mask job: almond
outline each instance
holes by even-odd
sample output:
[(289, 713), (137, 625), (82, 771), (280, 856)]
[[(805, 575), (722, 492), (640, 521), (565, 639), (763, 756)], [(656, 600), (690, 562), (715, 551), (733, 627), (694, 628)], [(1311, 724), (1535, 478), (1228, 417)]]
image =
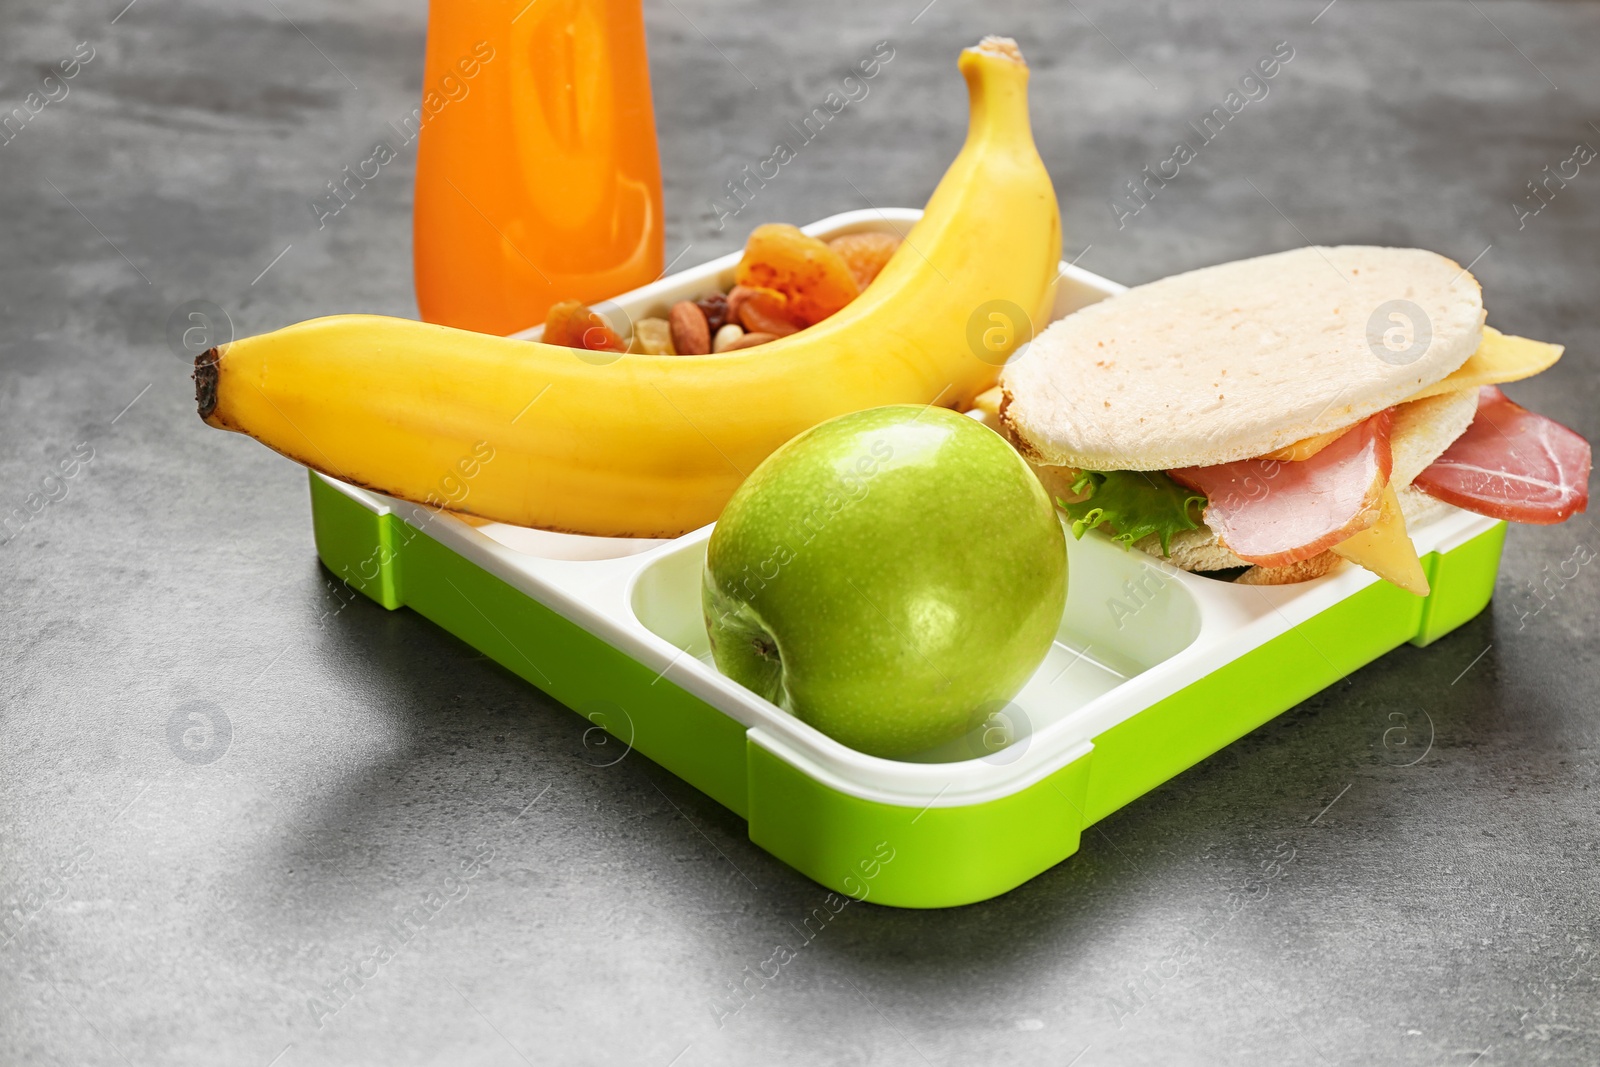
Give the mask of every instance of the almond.
[(698, 355), (711, 353), (711, 334), (705, 313), (693, 302), (685, 300), (673, 305), (669, 313), (670, 332), (673, 345), (678, 355)]
[(723, 351), (735, 351), (764, 344), (779, 339), (778, 335), (772, 333), (758, 332), (748, 332), (725, 347)]
[(725, 298), (726, 321), (732, 323), (738, 323), (740, 307), (754, 291), (751, 287), (736, 285), (730, 289)]

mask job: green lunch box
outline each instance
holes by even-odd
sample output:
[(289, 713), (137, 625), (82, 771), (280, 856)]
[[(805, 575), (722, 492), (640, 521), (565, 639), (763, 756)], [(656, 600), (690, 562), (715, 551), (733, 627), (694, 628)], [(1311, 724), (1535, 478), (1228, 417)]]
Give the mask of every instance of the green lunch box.
[[(712, 663), (700, 606), (700, 578), (710, 526), (673, 540), (597, 538), (471, 521), (310, 474), (317, 553), (329, 571), (387, 608), (410, 607), (616, 737), (619, 753), (634, 748), (747, 820), (751, 841), (828, 888), (880, 904), (918, 908), (958, 906), (1002, 894), (1075, 853), (1085, 828), (1404, 641), (1427, 645), (1483, 610), (1493, 591), (1506, 525), (1453, 508), (1411, 531), (1433, 592), (1421, 599), (1350, 565), (1309, 583), (1273, 587), (1243, 586), (1190, 574), (1092, 533), (1069, 543), (1069, 593), (1061, 627), (1045, 661), (1013, 702), (962, 740), (907, 760), (880, 759), (849, 749), (719, 674)], [(625, 316), (640, 317), (732, 281), (735, 254), (660, 280), (612, 302)], [(841, 214), (804, 228), (821, 237), (873, 230), (906, 231), (920, 213), (899, 209)], [(1122, 289), (1116, 284), (1064, 263), (1054, 315), (1060, 317)]]

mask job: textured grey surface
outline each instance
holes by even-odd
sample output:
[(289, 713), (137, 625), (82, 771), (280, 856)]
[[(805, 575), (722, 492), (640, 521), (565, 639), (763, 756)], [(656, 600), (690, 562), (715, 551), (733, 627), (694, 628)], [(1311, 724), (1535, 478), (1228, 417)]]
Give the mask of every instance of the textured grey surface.
[[(750, 1005), (719, 1027), (711, 1007), (825, 895), (749, 843), (739, 820), (637, 755), (601, 769), (582, 745), (583, 722), (414, 615), (341, 599), (313, 557), (303, 472), (248, 440), (209, 431), (194, 417), (187, 371), (163, 337), (170, 310), (190, 299), (214, 300), (244, 334), (346, 309), (411, 315), (408, 152), (319, 233), (308, 202), (418, 96), (425, 12), (422, 3), (25, 2), (0, 4), (0, 111), (19, 105), (52, 65), (87, 40), (95, 57), (0, 153), (0, 510), (22, 509), (63, 457), (94, 455), (0, 551), (5, 659), (0, 696), (0, 1062), (93, 1064), (936, 1063), (1579, 1064), (1599, 1061), (1596, 576), (1587, 566), (1543, 607), (1528, 588), (1598, 536), (1591, 522), (1512, 530), (1494, 607), (1431, 649), (1401, 648), (1098, 826), (1076, 857), (997, 901), (933, 914), (851, 905)], [(1600, 135), (1600, 8), (1564, 3), (1107, 4), (817, 3), (800, 8), (647, 0), (670, 221), (667, 253), (694, 262), (736, 246), (749, 223), (923, 200), (963, 135), (955, 50), (985, 31), (1015, 33), (1032, 59), (1037, 137), (1062, 194), (1068, 256), (1124, 282), (1312, 240), (1419, 244), (1476, 264), (1494, 323), (1570, 346), (1560, 368), (1511, 392), (1594, 438), (1600, 173), (1587, 168), (1520, 231), (1514, 209), (1526, 182)], [(883, 38), (896, 52), (871, 89), (720, 234), (706, 203)], [(1119, 229), (1109, 201), (1280, 39), (1296, 49), (1291, 63), (1155, 201)], [(478, 876), (320, 1028), (307, 1000), (369, 956), (394, 918), (491, 848)], [(166, 723), (190, 701), (210, 702), (232, 725), (226, 751), (204, 765), (176, 758)], [(1261, 894), (1262, 863), (1293, 852)]]

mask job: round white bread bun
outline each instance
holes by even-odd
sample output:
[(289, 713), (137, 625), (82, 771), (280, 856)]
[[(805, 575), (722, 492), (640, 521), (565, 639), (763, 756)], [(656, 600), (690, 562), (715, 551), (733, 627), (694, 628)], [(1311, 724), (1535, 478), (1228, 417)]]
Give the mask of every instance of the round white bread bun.
[(1150, 470), (1219, 464), (1261, 455), (1306, 438), (1343, 429), (1450, 375), (1479, 347), (1484, 316), (1480, 288), (1471, 274), (1446, 257), (1425, 250), (1358, 246), (1303, 248), (1179, 274), (1117, 294), (1053, 323), (1002, 371), (1000, 417), (1024, 454), (1037, 463), (1103, 470)]

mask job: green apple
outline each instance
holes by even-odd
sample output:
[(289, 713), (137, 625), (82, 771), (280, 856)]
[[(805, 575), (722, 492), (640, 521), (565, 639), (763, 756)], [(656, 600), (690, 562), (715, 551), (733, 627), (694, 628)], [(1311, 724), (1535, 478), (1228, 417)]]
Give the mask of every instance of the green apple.
[(722, 673), (854, 749), (891, 758), (916, 753), (960, 736), (1019, 690), (1044, 658), (1060, 623), (1066, 594), (1066, 540), (1049, 498), (1022, 459), (1001, 437), (972, 418), (936, 407), (891, 406), (841, 416), (799, 435), (767, 458), (738, 489), (711, 533), (704, 572), (702, 603), (716, 665)]

